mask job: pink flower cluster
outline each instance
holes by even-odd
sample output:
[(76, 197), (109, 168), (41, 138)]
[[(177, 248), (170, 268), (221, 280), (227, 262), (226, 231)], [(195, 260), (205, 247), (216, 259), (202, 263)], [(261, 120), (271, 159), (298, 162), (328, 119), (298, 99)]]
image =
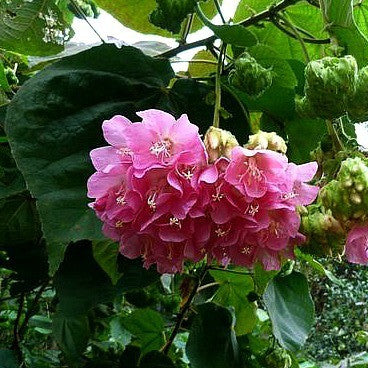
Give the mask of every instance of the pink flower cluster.
[(346, 257), (349, 262), (354, 263), (365, 265), (368, 265), (368, 225), (355, 225), (349, 232), (347, 237), (345, 249), (345, 253)]
[(162, 273), (174, 273), (182, 270), (184, 260), (198, 261), (204, 258), (215, 259), (223, 265), (230, 263), (249, 267), (259, 260), (267, 270), (280, 268), (281, 258), (292, 258), (294, 246), (303, 241), (305, 237), (297, 231), (301, 222), (295, 206), (309, 204), (317, 197), (318, 188), (305, 183), (312, 179), (317, 169), (317, 164), (313, 162), (299, 166), (288, 162), (286, 156), (269, 150), (250, 150), (239, 147), (233, 148), (231, 160), (223, 157), (209, 165), (205, 148), (198, 132), (198, 127), (190, 123), (187, 116), (183, 115), (177, 120), (168, 113), (157, 110), (147, 110), (136, 113), (143, 121), (134, 123), (124, 117), (116, 116), (103, 123), (104, 136), (110, 146), (94, 149), (91, 153), (91, 159), (97, 171), (88, 180), (88, 196), (95, 199), (91, 206), (102, 221), (105, 235), (120, 242), (122, 254), (129, 258), (143, 257), (145, 268), (157, 263), (157, 270)]

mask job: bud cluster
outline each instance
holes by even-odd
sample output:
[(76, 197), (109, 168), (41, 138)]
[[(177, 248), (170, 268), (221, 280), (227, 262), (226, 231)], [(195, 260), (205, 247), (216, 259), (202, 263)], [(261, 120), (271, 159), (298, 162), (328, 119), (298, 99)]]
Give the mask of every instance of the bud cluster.
[(255, 97), (260, 97), (272, 84), (273, 77), (271, 69), (265, 68), (257, 62), (257, 60), (247, 53), (243, 53), (235, 62), (235, 68), (230, 72), (229, 77), (229, 83), (235, 87), (245, 92), (250, 96)]
[(305, 96), (301, 100), (297, 100), (297, 110), (303, 115), (318, 117), (326, 119), (332, 119), (337, 118), (345, 114), (348, 109), (348, 105), (355, 93), (358, 77), (358, 67), (355, 58), (349, 55), (340, 58), (334, 57), (328, 57), (310, 62), (305, 69), (305, 76), (306, 80), (305, 87)]

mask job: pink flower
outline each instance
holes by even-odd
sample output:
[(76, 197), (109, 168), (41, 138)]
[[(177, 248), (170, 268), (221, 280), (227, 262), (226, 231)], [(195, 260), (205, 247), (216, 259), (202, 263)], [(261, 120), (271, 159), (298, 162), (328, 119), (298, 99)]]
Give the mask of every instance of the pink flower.
[(232, 155), (230, 163), (225, 175), (225, 180), (236, 187), (243, 194), (253, 198), (259, 198), (265, 195), (267, 191), (272, 191), (274, 186), (284, 180), (285, 174), (287, 167), (287, 158), (281, 154), (273, 151), (265, 150), (250, 150), (240, 147), (235, 147), (232, 151)]
[(348, 234), (345, 249), (345, 254), (349, 262), (366, 265), (368, 264), (368, 225), (361, 226), (356, 226), (352, 228)]
[(183, 115), (177, 120), (171, 115), (162, 111), (153, 109), (139, 112), (136, 114), (142, 118), (142, 122), (133, 124), (124, 132), (128, 148), (134, 153), (133, 158), (133, 166), (141, 176), (149, 169), (172, 166), (179, 162), (188, 165), (205, 164), (207, 157), (203, 144), (198, 133), (198, 127), (189, 122), (187, 115)]

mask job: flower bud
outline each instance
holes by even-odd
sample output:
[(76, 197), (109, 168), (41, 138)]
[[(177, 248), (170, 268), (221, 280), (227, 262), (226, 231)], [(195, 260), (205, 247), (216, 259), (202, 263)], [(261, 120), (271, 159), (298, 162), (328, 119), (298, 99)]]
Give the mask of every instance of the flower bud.
[(229, 76), (229, 83), (235, 87), (245, 92), (250, 96), (255, 97), (259, 97), (271, 86), (273, 77), (271, 69), (267, 69), (258, 63), (256, 59), (255, 59), (247, 53), (243, 53), (235, 62), (235, 69), (232, 70)]
[(335, 217), (341, 221), (345, 222), (347, 227), (351, 223), (360, 223), (365, 222), (368, 218), (368, 163), (366, 159), (359, 157), (348, 158), (342, 162), (341, 166), (336, 178), (323, 187), (320, 193), (320, 198), (325, 207), (330, 209)]
[(245, 148), (252, 149), (267, 149), (279, 152), (285, 154), (287, 150), (286, 144), (283, 138), (279, 136), (274, 132), (265, 132), (260, 130), (256, 134), (249, 136), (248, 142), (245, 146)]
[(319, 60), (311, 61), (307, 66), (305, 70), (306, 83), (305, 84), (305, 96), (312, 112), (320, 118), (331, 119), (337, 118), (345, 114), (348, 108), (348, 103), (355, 94), (358, 74), (358, 69), (356, 61), (352, 56), (349, 55), (342, 58), (332, 57), (326, 57)]
[(222, 156), (230, 158), (232, 149), (239, 145), (234, 135), (228, 131), (218, 128), (211, 126), (207, 131), (204, 138), (204, 144), (208, 154), (210, 163), (215, 162), (218, 158)]
[(303, 207), (299, 212), (301, 216), (301, 226), (300, 231), (306, 236), (307, 240), (305, 246), (308, 252), (319, 256), (340, 254), (343, 252), (346, 233), (339, 221), (334, 218), (331, 211), (318, 204), (314, 204), (307, 207)]

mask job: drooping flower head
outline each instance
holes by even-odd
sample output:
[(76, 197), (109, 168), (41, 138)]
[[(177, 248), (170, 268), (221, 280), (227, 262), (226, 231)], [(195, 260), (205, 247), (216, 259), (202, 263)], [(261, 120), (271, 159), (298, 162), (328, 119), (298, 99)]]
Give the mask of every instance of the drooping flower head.
[(143, 121), (134, 123), (122, 116), (116, 116), (103, 123), (104, 138), (111, 145), (91, 150), (91, 158), (96, 171), (88, 180), (88, 196), (95, 199), (91, 206), (102, 221), (105, 235), (119, 242), (122, 254), (129, 258), (142, 257), (146, 268), (156, 263), (158, 271), (170, 273), (182, 272), (184, 260), (196, 262), (207, 256), (211, 260), (215, 260), (224, 265), (230, 263), (251, 267), (256, 261), (261, 261), (266, 269), (280, 268), (282, 259), (292, 257), (294, 247), (304, 239), (298, 231), (301, 222), (295, 206), (310, 204), (316, 197), (318, 188), (304, 183), (312, 179), (317, 168), (315, 163), (296, 165), (289, 163), (284, 155), (268, 150), (251, 150), (242, 148), (233, 144), (219, 153), (214, 162), (209, 162), (207, 153), (196, 126), (190, 123), (187, 116), (183, 115), (177, 120), (168, 113), (157, 110), (148, 110), (136, 113)]

